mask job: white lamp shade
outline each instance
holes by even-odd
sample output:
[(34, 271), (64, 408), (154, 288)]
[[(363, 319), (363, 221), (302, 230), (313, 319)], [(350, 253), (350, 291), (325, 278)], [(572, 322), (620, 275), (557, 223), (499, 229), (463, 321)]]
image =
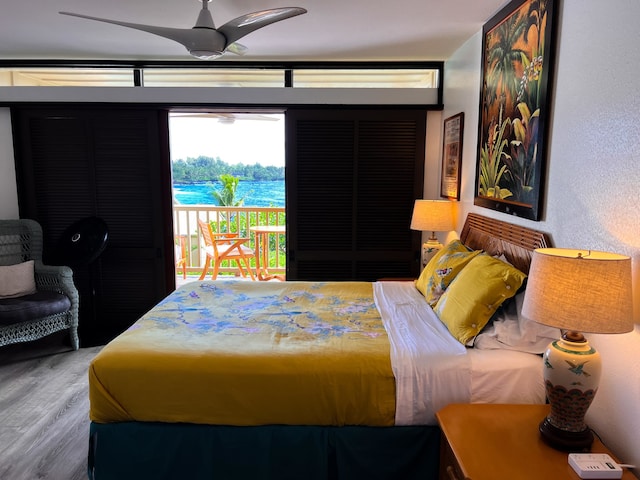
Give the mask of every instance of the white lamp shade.
[(450, 231), (454, 229), (454, 217), (453, 202), (446, 200), (416, 200), (414, 206), (410, 229), (414, 230), (425, 231)]
[(522, 311), (523, 316), (540, 323), (566, 330), (596, 333), (624, 333), (633, 330), (633, 314), (631, 272), (631, 259), (627, 256), (597, 251), (549, 248), (534, 250), (531, 264)]

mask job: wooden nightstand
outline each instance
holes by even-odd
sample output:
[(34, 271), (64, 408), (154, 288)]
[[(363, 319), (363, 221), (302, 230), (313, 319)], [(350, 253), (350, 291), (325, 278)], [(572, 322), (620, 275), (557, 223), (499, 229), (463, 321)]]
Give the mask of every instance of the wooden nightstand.
[[(532, 479), (543, 480), (581, 480), (568, 463), (568, 454), (554, 449), (545, 444), (540, 437), (537, 427), (549, 411), (548, 405), (525, 405), (457, 404), (448, 406), (439, 411), (436, 415), (442, 431), (440, 465), (440, 480), (524, 480)], [(596, 437), (591, 450), (595, 453), (606, 453), (616, 458)], [(630, 480), (637, 478), (626, 469), (622, 478)]]

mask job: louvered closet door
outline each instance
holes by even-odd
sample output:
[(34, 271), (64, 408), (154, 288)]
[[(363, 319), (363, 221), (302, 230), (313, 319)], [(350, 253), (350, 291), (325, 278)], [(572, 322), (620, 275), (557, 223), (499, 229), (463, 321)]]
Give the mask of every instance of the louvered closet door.
[(424, 172), (426, 117), (425, 111), (288, 111), (286, 117), (287, 253), (287, 280), (374, 280), (384, 277), (417, 277), (419, 270), (420, 234), (409, 229), (414, 200), (422, 197)]
[(170, 287), (166, 273), (165, 244), (171, 238), (170, 197), (168, 152), (163, 151), (166, 122), (163, 115), (153, 111), (101, 109), (93, 110), (37, 109), (16, 109), (13, 113), (20, 215), (39, 220), (45, 233), (45, 260), (51, 262), (57, 257), (56, 245), (65, 229), (80, 219), (96, 215), (107, 223), (109, 234), (107, 248), (97, 261), (88, 266), (74, 266), (74, 276), (81, 295), (80, 337), (83, 344), (103, 343), (125, 329), (168, 293)]

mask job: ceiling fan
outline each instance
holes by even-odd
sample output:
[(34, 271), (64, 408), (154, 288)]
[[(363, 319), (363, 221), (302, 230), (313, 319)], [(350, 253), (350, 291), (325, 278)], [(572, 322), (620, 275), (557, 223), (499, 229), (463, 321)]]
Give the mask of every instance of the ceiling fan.
[(228, 112), (216, 112), (194, 111), (190, 112), (187, 111), (183, 112), (171, 112), (170, 117), (216, 119), (219, 123), (228, 124), (232, 124), (239, 120), (277, 121), (280, 119), (277, 116), (268, 114), (252, 113)]
[(233, 19), (216, 29), (208, 6), (209, 0), (202, 0), (202, 7), (194, 27), (190, 29), (186, 29), (163, 27), (124, 22), (68, 12), (58, 12), (61, 14), (118, 25), (151, 33), (177, 42), (185, 46), (191, 55), (197, 58), (206, 60), (219, 57), (227, 51), (241, 55), (245, 53), (246, 47), (236, 43), (237, 40), (258, 29), (278, 21), (306, 13), (307, 9), (296, 7), (287, 7), (264, 10), (246, 14)]

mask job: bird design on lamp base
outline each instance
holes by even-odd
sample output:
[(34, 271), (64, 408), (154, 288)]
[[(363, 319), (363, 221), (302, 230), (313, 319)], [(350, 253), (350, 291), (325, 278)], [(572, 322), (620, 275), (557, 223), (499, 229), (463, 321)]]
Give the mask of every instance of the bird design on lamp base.
[[(575, 332), (566, 332), (562, 338), (551, 343), (544, 354), (544, 376), (546, 392), (551, 408), (549, 415), (540, 423), (540, 432), (544, 441), (557, 449), (574, 452), (588, 451), (593, 441), (593, 434), (584, 421), (584, 417), (597, 391), (601, 372), (600, 355), (587, 341), (582, 334)], [(584, 369), (588, 363), (588, 372)]]

